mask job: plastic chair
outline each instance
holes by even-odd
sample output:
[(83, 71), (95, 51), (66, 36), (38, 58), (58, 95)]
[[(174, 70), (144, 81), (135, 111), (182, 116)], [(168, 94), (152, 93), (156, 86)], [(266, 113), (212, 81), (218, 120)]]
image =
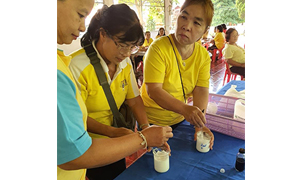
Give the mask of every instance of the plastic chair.
[(204, 47), (208, 50), (208, 48), (210, 44), (210, 42), (208, 41), (203, 44), (201, 45)]
[(221, 49), (215, 49), (213, 50), (212, 61), (215, 62), (216, 56), (217, 51), (219, 51), (219, 54), (218, 59), (221, 59), (223, 56), (222, 51), (224, 47)]
[(223, 87), (225, 82), (226, 76), (227, 78), (227, 83), (232, 80), (236, 80), (237, 75), (238, 75), (242, 78), (240, 79), (243, 79), (243, 75), (242, 77), (241, 75), (236, 73), (232, 73), (229, 67), (229, 64), (225, 61), (226, 68), (223, 81)]

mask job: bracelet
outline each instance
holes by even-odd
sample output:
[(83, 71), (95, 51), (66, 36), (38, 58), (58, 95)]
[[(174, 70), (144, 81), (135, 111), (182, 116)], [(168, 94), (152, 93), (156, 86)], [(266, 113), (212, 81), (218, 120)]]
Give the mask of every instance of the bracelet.
[(144, 149), (148, 148), (147, 147), (147, 142), (145, 136), (139, 131), (137, 131), (140, 136), (143, 140), (143, 142), (139, 145), (143, 145), (141, 146), (145, 145)]
[(143, 126), (147, 126), (147, 127), (151, 125), (147, 124), (149, 123), (140, 125), (140, 129), (142, 129)]

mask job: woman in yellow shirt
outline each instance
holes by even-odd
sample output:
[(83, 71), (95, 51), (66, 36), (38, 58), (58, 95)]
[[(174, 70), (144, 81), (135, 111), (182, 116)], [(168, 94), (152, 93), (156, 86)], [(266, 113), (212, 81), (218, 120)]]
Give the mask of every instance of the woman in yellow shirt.
[(150, 31), (146, 31), (145, 34), (145, 38), (144, 42), (142, 46), (143, 49), (148, 49), (148, 48), (153, 41), (152, 37), (151, 39), (151, 35)]
[[(143, 129), (140, 133), (128, 132), (124, 133), (123, 128), (116, 128), (99, 123), (94, 119), (88, 116), (89, 112), (82, 97), (82, 87), (78, 86), (69, 68), (71, 57), (63, 55), (63, 52), (58, 50), (57, 53), (57, 180), (85, 180), (86, 168), (91, 168), (108, 165), (117, 161), (143, 148), (147, 145), (150, 147), (157, 146), (161, 146), (172, 136), (171, 127), (163, 127), (153, 126)], [(94, 0), (57, 0), (57, 44), (69, 44), (80, 35), (78, 34), (85, 31), (85, 20), (94, 5)], [(120, 47), (114, 43), (117, 39), (112, 40), (106, 33), (98, 31), (94, 33), (101, 41), (101, 43), (105, 42), (105, 46), (107, 51), (105, 55), (110, 55), (109, 59), (114, 62), (118, 61), (118, 57), (121, 57), (121, 53), (125, 50), (128, 55), (129, 47)], [(86, 131), (94, 131), (103, 135), (112, 133), (115, 138), (91, 138)], [(96, 89), (87, 89), (88, 95), (94, 95), (100, 90)], [(112, 5), (113, 15), (107, 17), (113, 17), (121, 12)], [(132, 17), (138, 21), (138, 19), (133, 10)], [(105, 19), (94, 16), (93, 20), (99, 18), (102, 23)], [(124, 20), (128, 19), (129, 13), (127, 12)], [(140, 115), (146, 117), (145, 113), (139, 113)], [(125, 32), (120, 31), (121, 35), (128, 31), (124, 30)], [(123, 27), (129, 27), (127, 22)], [(108, 8), (104, 4), (103, 10)], [(91, 30), (91, 21), (88, 32)], [(135, 27), (140, 27), (139, 22)], [(125, 40), (125, 42), (131, 42), (131, 40)], [(134, 41), (134, 45), (139, 43)], [(90, 75), (94, 72), (90, 70)], [(115, 24), (113, 20), (113, 29)], [(140, 136), (142, 132), (144, 137)], [(124, 6), (123, 4), (116, 7)], [(142, 37), (143, 33), (141, 29)]]
[(236, 44), (236, 43), (238, 39), (239, 35), (236, 29), (232, 28), (229, 28), (226, 32), (226, 40), (227, 42), (224, 49), (223, 50), (223, 55), (225, 59), (229, 65), (231, 72), (239, 74), (245, 78), (245, 50), (241, 47)]
[[(144, 64), (144, 82), (141, 88), (141, 94), (146, 110), (149, 123), (160, 125), (169, 125), (175, 129), (184, 119), (195, 126), (195, 134), (202, 129), (214, 137), (209, 129), (205, 127), (205, 111), (208, 103), (210, 71), (210, 58), (206, 49), (196, 42), (207, 30), (211, 23), (214, 9), (211, 0), (186, 0), (180, 10), (175, 31), (175, 34), (171, 34), (167, 36), (161, 37), (153, 42), (145, 55)], [(193, 106), (187, 104), (186, 99), (193, 95)], [(213, 137), (212, 140), (210, 146), (212, 149), (213, 141)]]
[(212, 53), (213, 50), (216, 49), (221, 49), (223, 48), (225, 44), (225, 40), (222, 26), (220, 25), (219, 24), (216, 28), (216, 34), (214, 38), (214, 39), (210, 42), (214, 44), (207, 49)]
[(159, 30), (157, 35), (155, 39), (158, 39), (160, 37), (165, 36), (165, 30), (162, 26)]
[[(124, 101), (128, 104), (141, 128), (146, 130), (149, 126), (146, 114), (135, 78), (130, 58), (131, 53), (138, 51), (138, 45), (141, 45), (144, 40), (143, 30), (139, 20), (135, 12), (130, 7), (125, 4), (118, 4), (107, 7), (105, 4), (102, 9), (99, 9), (92, 19), (88, 29), (81, 40), (81, 46), (91, 44), (96, 52), (101, 64), (117, 106), (118, 108), (122, 105)], [(111, 132), (113, 121), (113, 114), (109, 105), (103, 89), (99, 83), (95, 70), (88, 57), (84, 49), (82, 49), (72, 54), (73, 59), (70, 64), (70, 68), (73, 74), (80, 91), (82, 98), (86, 105), (89, 118), (87, 122), (87, 126), (89, 133), (93, 140), (104, 139), (108, 139), (133, 133), (129, 129), (117, 128), (124, 130), (118, 134)], [(113, 179), (123, 171), (126, 167), (124, 156), (123, 159), (119, 158), (117, 162), (103, 167), (93, 168), (87, 170), (87, 177), (91, 180), (108, 180)], [(107, 128), (103, 132), (96, 123), (105, 125)]]

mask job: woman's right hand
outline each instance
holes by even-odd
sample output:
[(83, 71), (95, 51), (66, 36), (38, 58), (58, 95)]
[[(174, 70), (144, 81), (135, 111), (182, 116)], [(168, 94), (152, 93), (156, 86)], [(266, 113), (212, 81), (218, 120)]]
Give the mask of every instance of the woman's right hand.
[(181, 114), (183, 115), (186, 120), (187, 121), (191, 124), (199, 128), (203, 127), (206, 122), (206, 120), (204, 114), (199, 108), (195, 106), (185, 105), (183, 109)]
[(141, 131), (145, 137), (146, 138), (148, 147), (159, 147), (164, 145), (169, 139), (173, 137), (172, 128), (168, 126), (161, 126), (153, 125)]

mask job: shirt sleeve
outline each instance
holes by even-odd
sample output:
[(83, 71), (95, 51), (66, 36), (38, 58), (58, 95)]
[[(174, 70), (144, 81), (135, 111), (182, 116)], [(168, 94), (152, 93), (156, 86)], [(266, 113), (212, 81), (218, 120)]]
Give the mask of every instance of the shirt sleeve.
[(83, 115), (76, 99), (76, 91), (75, 86), (71, 80), (63, 73), (57, 69), (57, 165), (65, 163), (75, 159), (79, 157), (88, 150), (92, 143), (91, 137), (89, 136), (87, 132), (84, 128), (83, 119)]
[(215, 43), (217, 41), (219, 41), (220, 37), (218, 32), (214, 38)]
[(222, 53), (223, 53), (224, 58), (227, 59), (231, 59), (233, 56), (233, 52), (229, 45), (226, 45)]
[(165, 66), (164, 58), (162, 56), (162, 54), (156, 44), (154, 44), (151, 46), (150, 47), (145, 55), (144, 66), (144, 82), (147, 83), (163, 83), (164, 81), (166, 64)]
[(204, 52), (202, 49), (201, 58), (203, 58), (203, 62), (201, 66), (200, 66), (198, 78), (197, 83), (196, 85), (201, 87), (205, 87), (209, 88), (210, 71), (211, 60), (209, 55), (207, 51), (205, 50)]
[[(73, 59), (70, 64), (69, 68), (72, 73), (73, 76), (77, 85), (79, 91), (84, 102), (85, 103), (87, 99), (88, 95), (87, 88), (88, 81), (87, 83), (87, 75), (83, 73), (86, 72), (91, 73), (94, 71), (93, 66), (89, 65), (90, 66), (85, 66), (85, 68), (82, 68), (83, 65), (80, 64), (86, 62), (84, 61), (80, 62), (82, 63), (74, 63), (73, 60), (75, 59)], [(76, 61), (79, 62), (80, 59)]]
[[(136, 78), (134, 73), (133, 68), (130, 68), (130, 73), (128, 78), (125, 79), (128, 79), (128, 92), (126, 96), (126, 99), (131, 99), (136, 97), (140, 95), (139, 89), (137, 85)], [(128, 61), (128, 62), (130, 66), (131, 67), (132, 67), (131, 60)]]

